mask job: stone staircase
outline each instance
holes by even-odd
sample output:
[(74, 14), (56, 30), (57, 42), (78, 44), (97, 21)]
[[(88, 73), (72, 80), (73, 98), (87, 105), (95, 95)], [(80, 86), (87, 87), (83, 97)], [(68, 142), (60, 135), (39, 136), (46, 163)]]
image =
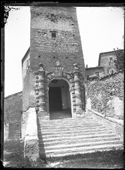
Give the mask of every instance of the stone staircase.
[(81, 118), (75, 118), (77, 119), (69, 118), (64, 119), (48, 120), (43, 120), (40, 118), (38, 119), (39, 123), (38, 133), (39, 135), (39, 144), (41, 152), (43, 152), (43, 148), (46, 156), (46, 158), (53, 157), (59, 157), (71, 155), (81, 154), (90, 153), (98, 151), (106, 151), (114, 149), (122, 149), (123, 145), (123, 141), (120, 140), (120, 139), (111, 128), (112, 127), (107, 127), (94, 120), (91, 116), (87, 116), (89, 117)]

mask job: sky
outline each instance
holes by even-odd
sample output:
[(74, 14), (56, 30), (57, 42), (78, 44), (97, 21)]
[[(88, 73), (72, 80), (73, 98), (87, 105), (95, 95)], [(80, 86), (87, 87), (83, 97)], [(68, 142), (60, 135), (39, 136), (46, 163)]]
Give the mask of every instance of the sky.
[[(123, 49), (124, 23), (124, 11), (122, 7), (76, 7), (77, 15), (80, 33), (82, 45), (84, 59), (85, 65), (88, 65), (88, 67), (96, 67), (98, 64), (99, 53), (104, 52), (111, 51), (115, 48)], [(4, 90), (5, 97), (12, 94), (22, 91), (23, 87), (22, 76), (22, 65), (21, 60), (24, 56), (30, 45), (30, 7), (24, 7), (19, 7), (18, 6), (19, 10), (11, 10), (9, 13), (9, 17), (5, 26), (5, 71)]]

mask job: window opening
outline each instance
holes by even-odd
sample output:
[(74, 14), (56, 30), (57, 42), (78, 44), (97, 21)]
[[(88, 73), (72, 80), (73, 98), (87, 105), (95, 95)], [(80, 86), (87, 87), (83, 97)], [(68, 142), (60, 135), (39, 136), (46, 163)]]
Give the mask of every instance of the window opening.
[(51, 31), (51, 35), (54, 40), (56, 37), (56, 31)]

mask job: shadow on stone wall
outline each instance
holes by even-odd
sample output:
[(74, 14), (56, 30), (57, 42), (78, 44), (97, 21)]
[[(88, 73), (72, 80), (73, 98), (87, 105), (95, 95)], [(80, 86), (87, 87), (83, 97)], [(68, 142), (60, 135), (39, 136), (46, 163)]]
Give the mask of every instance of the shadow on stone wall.
[(46, 164), (46, 157), (44, 144), (43, 140), (42, 133), (40, 125), (40, 120), (37, 116), (37, 123), (38, 127), (37, 125), (38, 131), (39, 145), (39, 153), (40, 159), (42, 159)]

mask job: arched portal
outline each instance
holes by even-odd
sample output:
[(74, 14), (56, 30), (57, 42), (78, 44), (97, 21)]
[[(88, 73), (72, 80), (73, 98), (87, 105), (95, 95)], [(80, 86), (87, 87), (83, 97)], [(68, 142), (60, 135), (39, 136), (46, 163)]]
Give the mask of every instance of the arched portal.
[(70, 98), (69, 85), (66, 80), (60, 79), (55, 79), (51, 81), (49, 85), (49, 107), (50, 119), (57, 119), (71, 117), (71, 103)]

